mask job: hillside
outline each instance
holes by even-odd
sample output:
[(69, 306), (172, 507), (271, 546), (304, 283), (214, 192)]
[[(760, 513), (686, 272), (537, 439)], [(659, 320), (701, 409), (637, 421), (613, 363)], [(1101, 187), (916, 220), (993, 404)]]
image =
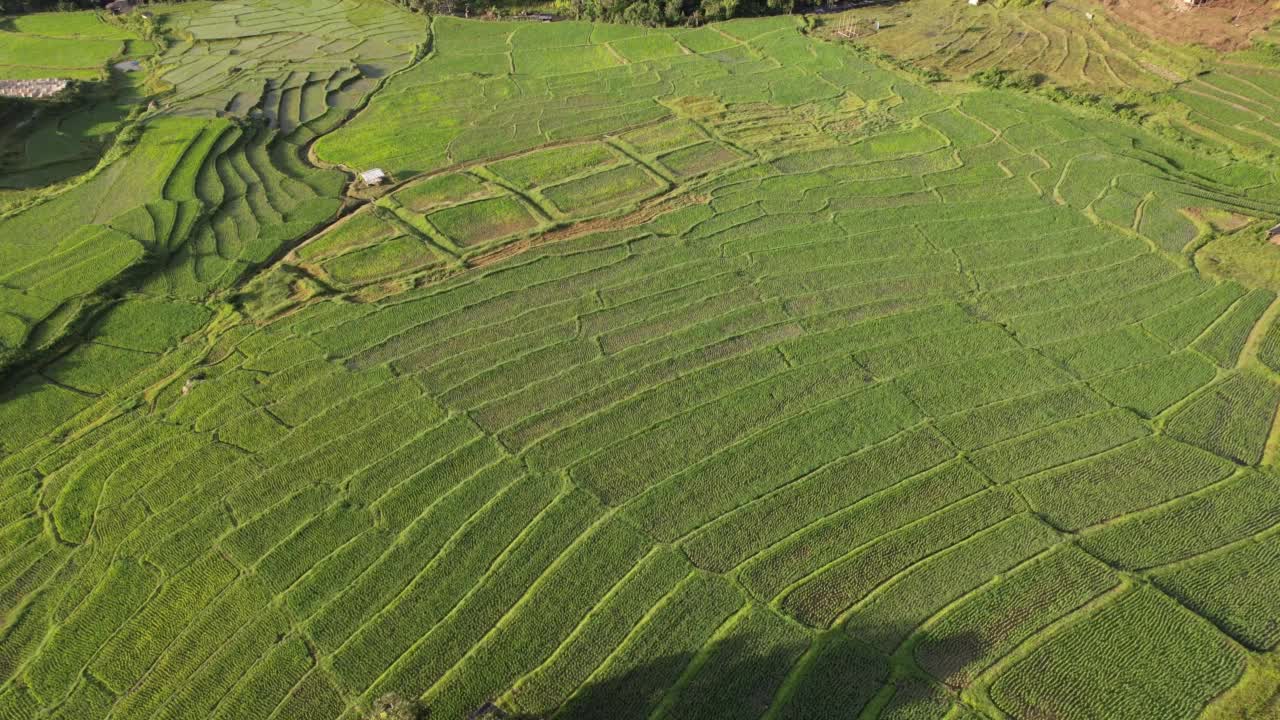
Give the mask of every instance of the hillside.
[[(1280, 491), (1275, 420), (1280, 401), (1280, 249), (1265, 237), (1280, 216), (1274, 101), (1280, 70), (1260, 51), (1219, 57), (1102, 22), (1060, 37), (1040, 10), (982, 7), (983, 40), (930, 0), (877, 9), (882, 34), (849, 41), (838, 18), (771, 17), (664, 30), (610, 24), (496, 22), (416, 15), (374, 0), (229, 0), (155, 6), (156, 43), (93, 171), (11, 196), (0, 229), (0, 719), (353, 719), (384, 692), (423, 700), (434, 720), (503, 715), (546, 718), (1179, 719), (1280, 717)], [(1144, 92), (1182, 104), (1169, 128), (1076, 95), (966, 81), (975, 70), (1039, 70), (1057, 84), (1101, 93)], [(1018, 22), (1047, 40), (1035, 53), (999, 30)], [(83, 36), (127, 31), (73, 14)], [(112, 44), (83, 67), (148, 50)], [(365, 188), (354, 175), (378, 167), (389, 183)], [(72, 126), (91, 103), (51, 117)]]

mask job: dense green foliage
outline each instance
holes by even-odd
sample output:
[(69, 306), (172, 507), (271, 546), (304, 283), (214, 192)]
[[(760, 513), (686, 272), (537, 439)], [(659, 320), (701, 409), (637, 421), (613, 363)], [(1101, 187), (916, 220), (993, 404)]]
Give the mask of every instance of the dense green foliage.
[[(341, 719), (431, 708), (430, 718), (465, 718), (482, 708), (549, 718), (1123, 718), (1165, 720), (1262, 715), (1280, 680), (1274, 668), (1280, 476), (1273, 468), (1280, 381), (1275, 289), (1217, 277), (1196, 253), (1204, 211), (1271, 221), (1280, 214), (1275, 170), (1203, 154), (1062, 98), (968, 84), (942, 85), (805, 33), (797, 18), (747, 19), (670, 31), (611, 24), (484, 22), (418, 15), (362, 0), (229, 0), (158, 8), (165, 48), (151, 72), (168, 89), (134, 125), (135, 144), (81, 181), (0, 220), (0, 347), (9, 372), (0, 402), (0, 719)], [(354, 170), (386, 169), (387, 187), (353, 185)]]
[(605, 0), (556, 0), (555, 7), (575, 18), (638, 25), (673, 25), (744, 17), (792, 12), (813, 6), (821, 6), (821, 3), (798, 3), (794, 0), (624, 0), (620, 2)]

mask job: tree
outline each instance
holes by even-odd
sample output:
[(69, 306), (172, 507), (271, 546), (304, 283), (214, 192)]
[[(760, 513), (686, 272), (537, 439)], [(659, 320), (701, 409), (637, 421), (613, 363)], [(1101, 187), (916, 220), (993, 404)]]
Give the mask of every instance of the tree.
[(584, 0), (555, 0), (554, 4), (554, 8), (557, 13), (569, 15), (574, 19), (581, 19), (584, 7)]

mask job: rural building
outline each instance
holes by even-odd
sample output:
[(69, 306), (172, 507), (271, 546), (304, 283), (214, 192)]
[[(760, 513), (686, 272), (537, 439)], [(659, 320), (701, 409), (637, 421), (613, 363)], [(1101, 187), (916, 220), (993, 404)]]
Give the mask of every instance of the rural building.
[(70, 81), (62, 78), (46, 78), (42, 79), (16, 80), (6, 80), (0, 81), (0, 96), (6, 97), (29, 98), (42, 98), (53, 97), (66, 89)]
[(371, 186), (381, 185), (387, 178), (385, 171), (380, 168), (372, 168), (359, 174), (359, 179), (364, 185)]
[(124, 14), (133, 10), (134, 6), (134, 2), (131, 0), (115, 0), (104, 6), (107, 11), (113, 14)]
[(1269, 229), (1268, 236), (1271, 241), (1280, 243), (1280, 223)]

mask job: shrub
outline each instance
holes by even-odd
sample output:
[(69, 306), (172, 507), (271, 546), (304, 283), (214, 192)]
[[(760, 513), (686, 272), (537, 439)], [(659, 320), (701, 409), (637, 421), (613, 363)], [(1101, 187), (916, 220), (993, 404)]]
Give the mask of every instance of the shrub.
[(425, 720), (429, 715), (428, 709), (418, 700), (404, 698), (393, 692), (382, 694), (375, 700), (363, 712), (360, 720)]

